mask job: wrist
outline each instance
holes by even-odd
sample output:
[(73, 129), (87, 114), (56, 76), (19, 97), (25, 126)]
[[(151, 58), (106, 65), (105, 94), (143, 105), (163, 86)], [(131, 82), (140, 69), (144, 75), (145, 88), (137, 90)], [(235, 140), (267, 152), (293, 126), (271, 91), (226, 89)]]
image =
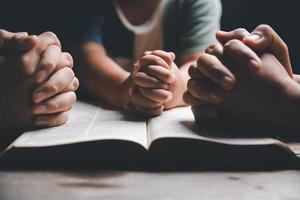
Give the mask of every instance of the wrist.
[(118, 99), (120, 107), (124, 108), (129, 102), (130, 104), (130, 94), (129, 90), (134, 86), (133, 79), (131, 74), (129, 74), (126, 79), (124, 79), (121, 83), (119, 88), (118, 89)]
[(183, 95), (184, 93), (187, 89), (187, 83), (188, 79), (182, 71), (178, 70), (178, 71), (176, 74), (175, 85), (174, 83), (173, 89), (171, 89), (172, 94), (173, 96), (171, 100), (164, 105), (165, 109), (169, 109), (180, 106), (185, 106), (186, 104), (183, 99)]

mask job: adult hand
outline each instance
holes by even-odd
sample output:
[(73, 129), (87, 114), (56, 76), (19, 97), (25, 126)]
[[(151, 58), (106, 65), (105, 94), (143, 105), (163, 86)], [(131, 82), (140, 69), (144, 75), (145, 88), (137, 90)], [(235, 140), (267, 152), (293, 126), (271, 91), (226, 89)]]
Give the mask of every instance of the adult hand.
[[(284, 126), (281, 125), (292, 123), (293, 114), (291, 106), (291, 101), (297, 96), (299, 91), (298, 84), (292, 79), (289, 69), (289, 58), (279, 57), (277, 60), (275, 57), (276, 53), (271, 54), (270, 51), (266, 51), (266, 41), (270, 41), (270, 38), (274, 38), (272, 44), (269, 42), (271, 49), (276, 49), (276, 44), (281, 51), (283, 55), (288, 55), (287, 48), (283, 48), (285, 45), (276, 33), (271, 29), (260, 32), (260, 37), (250, 35), (246, 38), (242, 38), (243, 42), (239, 40), (225, 41), (224, 49), (222, 46), (214, 46), (207, 49), (205, 54), (199, 59), (197, 68), (193, 67), (189, 70), (192, 78), (189, 83), (189, 90), (185, 97), (186, 102), (193, 105), (193, 109), (196, 119), (204, 123), (213, 123), (224, 124), (231, 127), (243, 126), (256, 127), (260, 129), (278, 130)], [(260, 52), (259, 56), (244, 43), (251, 44), (250, 39), (258, 47), (262, 47), (264, 50)], [(262, 27), (258, 27), (254, 32), (256, 34)]]

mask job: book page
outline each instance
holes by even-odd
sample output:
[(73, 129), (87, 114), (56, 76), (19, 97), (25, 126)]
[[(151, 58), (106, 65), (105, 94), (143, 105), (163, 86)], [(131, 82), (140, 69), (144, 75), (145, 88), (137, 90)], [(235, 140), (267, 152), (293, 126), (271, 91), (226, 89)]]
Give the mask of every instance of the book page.
[(147, 147), (147, 129), (145, 120), (138, 120), (132, 117), (125, 117), (125, 115), (118, 111), (106, 109), (101, 107), (86, 103), (81, 102), (77, 102), (70, 112), (70, 121), (64, 125), (57, 127), (37, 130), (26, 132), (19, 137), (13, 144), (14, 147), (44, 147), (61, 145), (102, 140), (122, 140), (134, 142), (146, 147)]
[(202, 128), (196, 124), (190, 107), (179, 107), (165, 112), (160, 116), (149, 120), (148, 125), (148, 138), (149, 146), (155, 140), (163, 138), (182, 138), (200, 140), (210, 142), (232, 145), (267, 145), (281, 143), (280, 141), (272, 138), (255, 138), (251, 137), (245, 138), (242, 133), (238, 135), (236, 134), (227, 133), (217, 134), (206, 130)]
[(300, 158), (300, 142), (296, 142), (292, 143), (287, 143), (287, 144), (289, 147), (297, 156), (298, 157)]

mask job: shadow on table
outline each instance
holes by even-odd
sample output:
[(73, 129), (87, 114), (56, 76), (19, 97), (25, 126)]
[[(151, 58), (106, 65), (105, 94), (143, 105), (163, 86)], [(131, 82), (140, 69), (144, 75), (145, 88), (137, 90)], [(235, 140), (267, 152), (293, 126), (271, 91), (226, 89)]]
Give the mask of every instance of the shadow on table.
[[(119, 146), (119, 149), (111, 149), (111, 144), (106, 143), (105, 145), (101, 145), (101, 150), (95, 145), (77, 146), (78, 148), (73, 146), (69, 149), (63, 148), (55, 148), (55, 152), (51, 151), (50, 155), (46, 149), (41, 149), (38, 151), (32, 151), (28, 152), (21, 150), (22, 154), (18, 154), (18, 159), (12, 160), (6, 159), (2, 159), (0, 163), (0, 169), (5, 170), (35, 170), (82, 171), (80, 170), (89, 171), (101, 170), (110, 171), (142, 171), (155, 172), (188, 171), (262, 171), (289, 169), (300, 169), (300, 161), (297, 159), (291, 159), (290, 155), (276, 148), (270, 150), (270, 152), (260, 153), (266, 151), (261, 151), (257, 148), (257, 152), (250, 150), (244, 149), (244, 154), (239, 154), (238, 150), (233, 150), (222, 155), (222, 149), (217, 146), (208, 151), (200, 152), (195, 156), (195, 153), (192, 160), (185, 152), (181, 154), (180, 149), (174, 149), (174, 153), (175, 157), (170, 156), (167, 152), (160, 151), (160, 148), (166, 148), (157, 143), (157, 154), (148, 154), (143, 151), (138, 152), (134, 146), (131, 150), (127, 145), (126, 148), (122, 148), (122, 143), (112, 146)], [(189, 149), (193, 152), (193, 144), (186, 143)], [(172, 142), (176, 147), (176, 143), (181, 141), (174, 141)], [(275, 156), (269, 157), (272, 152)]]

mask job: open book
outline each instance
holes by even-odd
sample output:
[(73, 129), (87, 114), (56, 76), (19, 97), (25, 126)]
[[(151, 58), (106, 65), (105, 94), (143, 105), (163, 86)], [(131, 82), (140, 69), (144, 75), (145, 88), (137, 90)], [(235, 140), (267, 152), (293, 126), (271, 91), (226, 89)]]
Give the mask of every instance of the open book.
[(63, 126), (26, 132), (19, 137), (4, 151), (1, 157), (3, 162), (29, 164), (54, 163), (99, 163), (104, 166), (111, 165), (136, 166), (142, 163), (149, 165), (178, 166), (182, 165), (195, 166), (199, 166), (215, 164), (228, 165), (233, 165), (237, 163), (246, 165), (255, 162), (266, 164), (275, 163), (283, 163), (300, 157), (300, 143), (296, 143), (287, 144), (277, 139), (271, 138), (260, 138), (246, 137), (241, 134), (237, 137), (230, 134), (208, 131), (195, 124), (192, 112), (189, 107), (183, 107), (174, 109), (164, 112), (162, 116), (146, 120), (130, 116), (119, 111), (105, 108), (82, 102), (77, 102), (72, 110), (70, 114), (70, 121)]

